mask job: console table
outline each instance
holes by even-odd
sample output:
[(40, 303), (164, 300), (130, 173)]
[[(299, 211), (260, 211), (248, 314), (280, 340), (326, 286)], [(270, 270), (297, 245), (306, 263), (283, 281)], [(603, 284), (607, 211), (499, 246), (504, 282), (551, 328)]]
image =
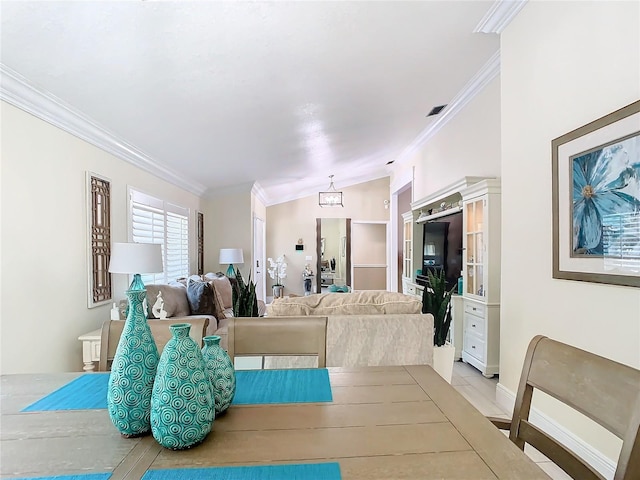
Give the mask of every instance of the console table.
[(83, 370), (86, 371), (94, 371), (95, 367), (94, 362), (98, 362), (100, 358), (101, 329), (96, 329), (96, 330), (86, 333), (78, 337), (78, 340), (82, 341), (83, 363), (84, 363)]

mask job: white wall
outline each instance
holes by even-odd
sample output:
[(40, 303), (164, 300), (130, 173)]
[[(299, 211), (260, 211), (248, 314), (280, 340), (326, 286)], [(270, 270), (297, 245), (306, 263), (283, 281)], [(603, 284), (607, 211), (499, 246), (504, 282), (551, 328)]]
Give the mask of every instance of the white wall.
[[(635, 367), (640, 367), (640, 289), (552, 279), (551, 198), (551, 140), (640, 98), (640, 4), (636, 2), (544, 2), (530, 1), (502, 35), (501, 55), (502, 73), (502, 294), (500, 384), (515, 393), (526, 346), (533, 335), (543, 334)], [(617, 458), (619, 443), (577, 416), (534, 398), (534, 404), (555, 420), (611, 458)]]
[[(109, 318), (110, 304), (90, 309), (87, 305), (87, 237), (85, 175), (88, 170), (111, 179), (112, 241), (127, 241), (127, 185), (191, 209), (192, 230), (194, 237), (190, 250), (192, 272), (196, 265), (195, 243), (195, 212), (199, 207), (199, 198), (151, 175), (61, 130), (3, 102), (1, 106), (2, 124), (2, 204), (2, 267), (0, 333), (1, 340), (0, 371), (6, 373), (50, 372), (80, 370), (82, 366), (81, 343), (76, 339), (79, 335), (98, 328)], [(112, 275), (114, 299), (124, 299), (128, 281), (125, 275)]]
[(491, 177), (500, 175), (500, 79), (496, 77), (466, 105), (464, 109), (443, 126), (420, 150), (410, 164), (415, 166), (413, 192), (413, 199), (420, 199), (459, 180), (465, 176), (482, 176)]

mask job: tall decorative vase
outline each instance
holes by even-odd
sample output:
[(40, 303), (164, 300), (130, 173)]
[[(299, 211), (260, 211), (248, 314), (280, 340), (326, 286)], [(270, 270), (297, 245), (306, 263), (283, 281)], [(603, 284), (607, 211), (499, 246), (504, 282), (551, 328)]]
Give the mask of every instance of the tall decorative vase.
[(213, 335), (211, 336), (205, 336), (203, 340), (205, 344), (202, 350), (208, 376), (212, 386), (215, 406), (215, 415), (217, 416), (225, 412), (232, 402), (235, 395), (236, 387), (236, 381), (234, 368), (231, 360), (228, 354), (220, 345), (221, 336)]
[(152, 390), (159, 358), (157, 347), (146, 320), (146, 316), (143, 309), (143, 303), (146, 297), (146, 291), (142, 285), (142, 289), (131, 289), (126, 292), (129, 302), (129, 310), (123, 331), (120, 338), (112, 364), (107, 393), (107, 406), (110, 419), (122, 435), (126, 437), (135, 437), (145, 435), (151, 432), (150, 414)]
[(158, 365), (151, 401), (151, 427), (154, 438), (164, 447), (175, 450), (190, 448), (202, 442), (211, 429), (214, 418), (214, 403), (211, 387), (200, 347), (189, 335), (191, 324), (182, 324), (170, 325), (172, 337), (165, 346)]

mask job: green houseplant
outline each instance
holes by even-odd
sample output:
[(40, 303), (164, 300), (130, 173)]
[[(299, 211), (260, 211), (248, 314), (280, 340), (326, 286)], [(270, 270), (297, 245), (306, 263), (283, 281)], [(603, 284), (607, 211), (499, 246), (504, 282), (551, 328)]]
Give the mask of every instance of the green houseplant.
[(434, 318), (434, 336), (433, 367), (436, 372), (448, 382), (451, 383), (455, 350), (454, 346), (447, 342), (447, 337), (450, 327), (452, 318), (451, 311), (451, 297), (454, 289), (447, 290), (444, 271), (442, 270), (436, 273), (427, 270), (428, 284), (423, 291), (423, 302), (422, 313), (431, 313)]
[(427, 270), (428, 284), (423, 291), (422, 304), (422, 313), (431, 313), (434, 318), (434, 345), (439, 347), (445, 345), (451, 322), (451, 296), (456, 286), (449, 290), (446, 287), (446, 280), (444, 270), (435, 273), (431, 270)]
[(256, 292), (255, 288), (256, 284), (251, 281), (251, 275), (250, 273), (246, 284), (241, 274), (239, 269), (236, 269), (236, 280), (233, 284), (232, 295), (233, 311), (234, 317), (258, 317), (258, 306)]

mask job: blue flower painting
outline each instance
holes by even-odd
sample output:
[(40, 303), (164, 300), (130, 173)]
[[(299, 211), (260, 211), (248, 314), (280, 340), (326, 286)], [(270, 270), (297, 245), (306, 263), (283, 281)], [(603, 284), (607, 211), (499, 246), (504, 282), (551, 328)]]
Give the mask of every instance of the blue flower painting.
[(573, 182), (572, 199), (572, 217), (573, 227), (572, 250), (574, 255), (602, 256), (604, 252), (603, 241), (603, 217), (610, 214), (640, 212), (640, 134), (636, 133), (631, 136), (614, 142), (586, 153), (582, 153), (572, 158), (572, 178)]

